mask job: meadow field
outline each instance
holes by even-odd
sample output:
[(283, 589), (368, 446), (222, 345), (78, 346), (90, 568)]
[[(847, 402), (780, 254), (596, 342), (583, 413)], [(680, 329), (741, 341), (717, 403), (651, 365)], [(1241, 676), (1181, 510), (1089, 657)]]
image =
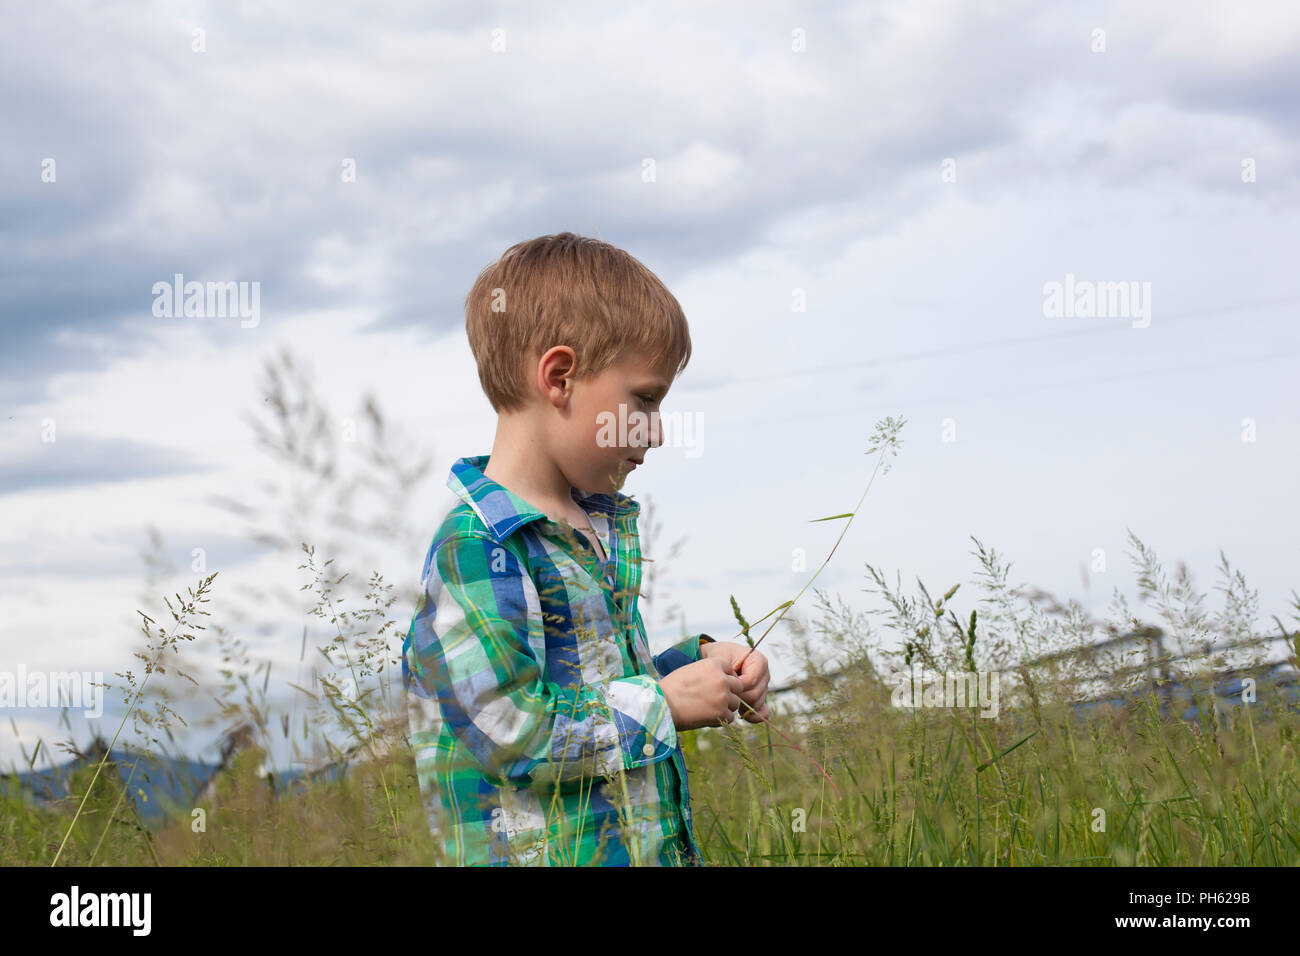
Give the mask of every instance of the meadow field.
[[(1239, 662), (1206, 652), (1179, 660), (1178, 698), (1145, 668), (1063, 654), (1034, 667), (1002, 661), (971, 637), (982, 632), (952, 610), (960, 590), (932, 602), (925, 592), (911, 599), (884, 589), (889, 627), (878, 635), (867, 620), (815, 591), (817, 616), (811, 626), (790, 618), (808, 664), (799, 688), (772, 697), (772, 727), (738, 722), (724, 729), (684, 733), (697, 836), (708, 864), (752, 866), (1040, 866), (1293, 865), (1300, 862), (1300, 771), (1296, 756), (1300, 711), (1286, 681), (1260, 679), (1250, 703), (1224, 697), (1222, 676), (1227, 667), (1264, 674), (1263, 640)], [(76, 774), (66, 799), (45, 807), (6, 793), (0, 829), (0, 859), (7, 865), (422, 865), (440, 861), (427, 829), (400, 705), (385, 718), (381, 691), (351, 699), (330, 686), (321, 695), (322, 713), (303, 721), (304, 731), (332, 715), (357, 741), (345, 775), (277, 795), (261, 770), (266, 754), (255, 738), (230, 761), (201, 807), (203, 826), (183, 806), (168, 826), (145, 826), (120, 779), (89, 760)], [(922, 662), (936, 670), (1003, 666), (997, 717), (982, 716), (978, 705), (898, 707), (879, 639), (901, 628), (907, 667)], [(1027, 602), (1016, 616), (996, 553), (979, 550), (985, 562), (986, 631), (1031, 650), (1058, 643), (1070, 623)], [(288, 731), (287, 717), (259, 709), (256, 683), (245, 672), (229, 685), (250, 692), (230, 712), (248, 715), (260, 735)], [(208, 597), (201, 582), (154, 646), (190, 632)], [(1079, 694), (1097, 695), (1100, 683), (1124, 701), (1081, 710)], [(1157, 563), (1150, 570), (1156, 603), (1170, 594)], [(1290, 633), (1285, 646), (1294, 667), (1300, 633)], [(351, 633), (359, 658), (373, 638)], [(1171, 621), (1187, 623), (1183, 608), (1165, 607)], [(1230, 620), (1191, 622), (1202, 630), (1211, 623), (1230, 630)]]

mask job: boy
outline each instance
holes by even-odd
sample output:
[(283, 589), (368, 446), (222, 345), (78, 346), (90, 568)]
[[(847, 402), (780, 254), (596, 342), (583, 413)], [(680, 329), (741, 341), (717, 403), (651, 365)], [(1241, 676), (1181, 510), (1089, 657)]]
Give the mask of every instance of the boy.
[(467, 333), (482, 385), (499, 419), (491, 454), (457, 460), (447, 484), (461, 499), (439, 526), (424, 563), (421, 594), (402, 653), (416, 769), (431, 828), (448, 862), (460, 865), (698, 865), (685, 764), (678, 731), (729, 724), (743, 704), (745, 720), (767, 719), (768, 662), (756, 651), (735, 671), (747, 647), (696, 634), (656, 656), (650, 655), (638, 604), (641, 575), (637, 501), (617, 491), (630, 471), (643, 463), (647, 447), (659, 446), (658, 405), (691, 356), (688, 324), (676, 299), (642, 263), (612, 245), (566, 232), (519, 243), (481, 273), (466, 299)]

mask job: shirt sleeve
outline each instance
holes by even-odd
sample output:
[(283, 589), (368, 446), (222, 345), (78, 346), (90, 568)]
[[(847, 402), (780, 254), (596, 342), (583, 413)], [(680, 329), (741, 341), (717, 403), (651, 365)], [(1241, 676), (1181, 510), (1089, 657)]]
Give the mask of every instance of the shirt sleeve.
[(678, 744), (669, 706), (656, 680), (647, 675), (629, 675), (595, 683), (547, 681), (530, 640), (530, 618), (542, 620), (536, 585), (511, 550), (485, 535), (457, 534), (439, 544), (427, 570), (410, 635), (410, 672), (418, 693), (436, 699), (446, 725), (480, 764), (485, 777), (521, 786), (611, 774), (670, 758)]
[(704, 644), (714, 642), (713, 638), (706, 634), (698, 634), (684, 639), (653, 658), (655, 665), (662, 677), (679, 668), (702, 659), (702, 649)]

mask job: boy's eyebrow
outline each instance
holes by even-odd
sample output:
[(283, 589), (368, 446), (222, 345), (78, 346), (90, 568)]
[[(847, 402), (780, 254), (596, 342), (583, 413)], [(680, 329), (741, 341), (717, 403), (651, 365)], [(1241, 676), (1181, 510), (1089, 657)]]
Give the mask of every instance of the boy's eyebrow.
[(651, 383), (637, 386), (636, 391), (647, 391), (653, 394), (657, 397), (661, 397), (669, 390), (669, 383), (662, 379), (656, 379)]

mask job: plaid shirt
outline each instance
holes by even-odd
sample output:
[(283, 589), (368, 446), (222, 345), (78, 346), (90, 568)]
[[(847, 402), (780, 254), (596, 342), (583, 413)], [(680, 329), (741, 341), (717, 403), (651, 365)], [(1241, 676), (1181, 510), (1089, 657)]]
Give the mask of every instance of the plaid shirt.
[(700, 658), (701, 642), (713, 639), (697, 634), (651, 657), (638, 605), (642, 561), (636, 521), (640, 505), (625, 494), (571, 494), (590, 520), (609, 558), (606, 562), (564, 522), (555, 522), (482, 472), (490, 456), (461, 458), (452, 466), (448, 486), (460, 497), (435, 534), (422, 571), (422, 590), (403, 649), (403, 675), (417, 775), (432, 831), (452, 864), (465, 865), (670, 864), (699, 862), (699, 850), (692, 831), (686, 763), (658, 678)]

